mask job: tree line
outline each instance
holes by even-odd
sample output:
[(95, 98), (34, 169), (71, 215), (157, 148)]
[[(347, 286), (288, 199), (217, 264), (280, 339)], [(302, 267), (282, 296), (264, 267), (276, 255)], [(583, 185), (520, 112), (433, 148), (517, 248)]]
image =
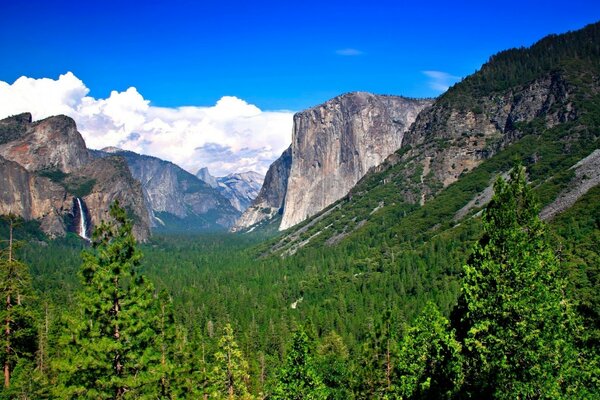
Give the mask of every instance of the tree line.
[(9, 237), (1, 258), (0, 292), (3, 302), (0, 317), (3, 326), (0, 347), (4, 376), (1, 398), (53, 398), (126, 399), (130, 398), (313, 399), (590, 398), (598, 398), (599, 350), (589, 345), (590, 335), (569, 293), (567, 281), (545, 227), (538, 217), (539, 211), (522, 168), (514, 168), (509, 181), (497, 180), (494, 197), (482, 214), (483, 231), (462, 270), (459, 300), (447, 317), (430, 301), (411, 324), (404, 323), (390, 310), (384, 310), (353, 354), (337, 331), (321, 332), (311, 320), (299, 323), (285, 339), (286, 345), (273, 373), (268, 373), (264, 352), (241, 349), (236, 339), (236, 320), (223, 324), (214, 341), (178, 321), (170, 294), (165, 290), (158, 291), (140, 271), (141, 254), (131, 233), (132, 223), (118, 203), (111, 206), (112, 221), (103, 223), (94, 231), (92, 248), (83, 251), (79, 277), (82, 283), (73, 307), (56, 310), (59, 322), (49, 327), (47, 302), (32, 289), (27, 265), (16, 259), (13, 232), (16, 219), (9, 216)]

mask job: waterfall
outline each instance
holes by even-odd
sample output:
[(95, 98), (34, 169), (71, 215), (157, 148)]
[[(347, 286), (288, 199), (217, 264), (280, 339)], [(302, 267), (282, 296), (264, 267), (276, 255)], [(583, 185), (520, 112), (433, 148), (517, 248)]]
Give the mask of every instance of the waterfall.
[(85, 216), (85, 213), (83, 209), (81, 200), (78, 198), (76, 198), (79, 210), (80, 219), (79, 228), (79, 236), (86, 240), (90, 240), (87, 234), (87, 224)]

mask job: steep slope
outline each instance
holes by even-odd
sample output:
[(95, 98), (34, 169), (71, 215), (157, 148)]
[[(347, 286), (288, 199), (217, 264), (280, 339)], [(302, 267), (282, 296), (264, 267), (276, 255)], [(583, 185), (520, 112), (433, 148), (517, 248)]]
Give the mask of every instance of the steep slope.
[(123, 168), (124, 159), (112, 158), (101, 163), (93, 160), (73, 120), (65, 116), (54, 116), (33, 123), (31, 119), (31, 114), (26, 113), (0, 120), (0, 179), (2, 183), (0, 197), (0, 214), (14, 213), (28, 220), (39, 220), (43, 231), (51, 237), (64, 236), (68, 230), (80, 234), (80, 223), (83, 219), (87, 228), (84, 236), (91, 234), (93, 226), (108, 218), (108, 207), (112, 201), (117, 200), (126, 207), (135, 222), (134, 233), (138, 240), (145, 241), (150, 236), (147, 208), (139, 183), (134, 180), (128, 170)]
[(218, 191), (196, 177), (174, 164), (157, 158), (115, 148), (107, 148), (102, 151), (94, 151), (94, 157), (105, 157), (111, 155), (118, 155), (125, 159), (133, 177), (141, 182), (142, 187), (149, 204), (155, 228), (179, 231), (193, 231), (229, 228), (239, 215), (238, 211), (232, 207), (229, 201), (221, 195)]
[(252, 229), (260, 224), (272, 222), (277, 224), (281, 221), (275, 217), (282, 215), (287, 189), (288, 180), (292, 161), (292, 153), (291, 146), (282, 153), (282, 155), (269, 167), (262, 186), (257, 196), (251, 204), (237, 221), (232, 230), (234, 232), (248, 229)]
[[(542, 203), (547, 206), (563, 196), (571, 204), (597, 183), (596, 157), (589, 155), (598, 147), (600, 104), (600, 24), (593, 24), (580, 31), (545, 38), (529, 49), (510, 50), (496, 55), (476, 73), (454, 86), (432, 106), (421, 113), (405, 137), (403, 147), (370, 172), (341, 200), (263, 248), (265, 252), (291, 254), (303, 247), (333, 246), (340, 242), (347, 246), (351, 243), (365, 241), (375, 246), (389, 240), (396, 242), (426, 240), (468, 220), (484, 204), (486, 191), (498, 175), (506, 172), (518, 161), (525, 164)], [(522, 71), (537, 71), (525, 80)]]
[(379, 96), (362, 92), (356, 92), (337, 97), (321, 105), (295, 115), (292, 139), (292, 162), (281, 225), (279, 229), (284, 230), (308, 218), (345, 195), (369, 169), (378, 165), (389, 155), (402, 145), (404, 135), (421, 110), (432, 103), (428, 100), (416, 100), (393, 96)]

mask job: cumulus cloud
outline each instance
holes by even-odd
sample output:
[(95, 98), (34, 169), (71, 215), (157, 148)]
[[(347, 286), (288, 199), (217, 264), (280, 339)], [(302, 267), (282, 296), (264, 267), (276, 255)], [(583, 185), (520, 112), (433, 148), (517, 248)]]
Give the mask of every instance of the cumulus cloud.
[(222, 97), (215, 105), (207, 107), (187, 106), (173, 108), (152, 106), (133, 86), (122, 92), (113, 91), (108, 98), (98, 99), (88, 96), (89, 90), (82, 81), (69, 71), (55, 80), (46, 78), (38, 79), (21, 77), (12, 84), (0, 81), (0, 118), (27, 111), (32, 113), (34, 120), (63, 113), (74, 119), (89, 148), (97, 149), (112, 146), (154, 156), (171, 161), (194, 173), (201, 167), (207, 166), (212, 174), (219, 176), (234, 172), (253, 170), (264, 174), (270, 163), (282, 153), (291, 141), (292, 121), (292, 111), (263, 111), (239, 98), (228, 96)]
[(357, 49), (351, 48), (343, 48), (345, 49), (340, 49), (335, 52), (337, 55), (344, 56), (359, 56), (364, 54), (365, 53)]
[(448, 73), (441, 71), (429, 70), (427, 71), (422, 71), (426, 76), (430, 78), (428, 83), (430, 88), (436, 91), (441, 92), (445, 92), (449, 87), (460, 79), (460, 77), (452, 75)]

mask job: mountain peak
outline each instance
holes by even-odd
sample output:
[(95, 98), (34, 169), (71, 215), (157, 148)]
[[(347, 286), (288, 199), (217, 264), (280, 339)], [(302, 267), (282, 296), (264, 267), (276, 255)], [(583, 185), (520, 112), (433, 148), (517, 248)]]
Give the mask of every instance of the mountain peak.
[(211, 175), (207, 167), (201, 167), (196, 174), (196, 176), (210, 186), (214, 188), (218, 187), (219, 186), (217, 181), (215, 177)]

